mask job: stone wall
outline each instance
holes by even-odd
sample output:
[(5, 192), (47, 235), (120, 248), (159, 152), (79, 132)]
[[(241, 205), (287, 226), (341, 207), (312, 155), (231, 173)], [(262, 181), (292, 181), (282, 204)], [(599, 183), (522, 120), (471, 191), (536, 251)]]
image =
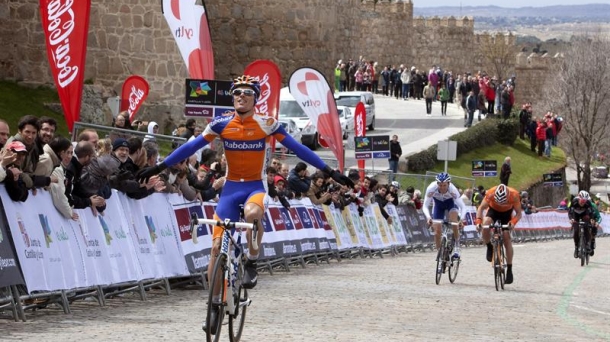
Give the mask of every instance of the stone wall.
[[(206, 4), (211, 28), (217, 79), (228, 79), (242, 73), (245, 66), (256, 59), (270, 59), (279, 65), (285, 83), (297, 67), (312, 66), (332, 78), (336, 60), (363, 57), (383, 64), (406, 64), (426, 71), (434, 64), (458, 72), (480, 70), (481, 64), (477, 56), (473, 19), (467, 18), (413, 18), (413, 5), (412, 1), (332, 0), (253, 0), (249, 1), (229, 0), (207, 0)], [(150, 84), (150, 94), (140, 114), (144, 119), (153, 119), (162, 124), (171, 117), (177, 122), (181, 121), (187, 71), (174, 40), (162, 14), (160, 0), (92, 0), (85, 78), (89, 82), (106, 88), (104, 94), (119, 93), (124, 79), (132, 74), (142, 75)], [(0, 50), (0, 78), (44, 84), (53, 84), (47, 60), (37, 0), (16, 0), (0, 3), (0, 40), (4, 48)]]
[[(565, 167), (550, 173), (561, 173), (564, 184), (564, 187), (552, 187), (544, 186), (542, 181), (530, 187), (527, 191), (535, 206), (540, 207), (546, 206), (550, 206), (556, 208), (563, 198), (567, 196), (568, 192), (568, 185), (566, 181)], [(523, 189), (516, 189), (520, 191)]]
[(542, 93), (547, 81), (558, 69), (563, 60), (563, 56), (559, 54), (552, 57), (546, 54), (542, 55), (533, 53), (529, 55), (521, 52), (517, 55), (516, 60), (515, 71), (517, 78), (517, 85), (515, 89), (515, 102), (520, 108), (520, 104), (530, 102), (534, 109), (539, 108), (536, 113), (541, 114), (546, 109), (537, 107), (536, 104), (540, 103)]

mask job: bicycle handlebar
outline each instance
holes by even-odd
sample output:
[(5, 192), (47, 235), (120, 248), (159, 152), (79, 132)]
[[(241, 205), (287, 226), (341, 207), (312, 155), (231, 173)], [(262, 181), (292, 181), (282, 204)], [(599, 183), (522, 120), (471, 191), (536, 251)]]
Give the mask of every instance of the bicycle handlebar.
[(432, 220), (432, 223), (441, 224), (445, 223), (449, 225), (455, 226), (459, 226), (460, 224), (460, 222), (447, 222), (443, 220)]
[[(491, 225), (484, 225), (480, 226), (484, 229), (486, 229), (497, 226), (493, 224)], [(503, 228), (507, 228), (511, 227), (510, 223), (509, 225), (501, 225), (498, 227)]]
[[(212, 219), (203, 219), (198, 217), (196, 213), (192, 213), (191, 218), (190, 227), (192, 232), (195, 225), (207, 224), (209, 225), (221, 227), (223, 229), (231, 229), (235, 228), (244, 229), (248, 229), (252, 230), (256, 227), (254, 223), (240, 222), (234, 222), (229, 219), (225, 219), (224, 221)], [(252, 243), (252, 248), (258, 250), (258, 245), (257, 241), (256, 234), (253, 234)]]

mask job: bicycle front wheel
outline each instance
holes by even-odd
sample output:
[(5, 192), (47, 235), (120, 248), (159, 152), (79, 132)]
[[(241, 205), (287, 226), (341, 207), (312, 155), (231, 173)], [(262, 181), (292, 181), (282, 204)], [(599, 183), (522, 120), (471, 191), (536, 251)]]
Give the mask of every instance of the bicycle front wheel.
[(229, 338), (231, 342), (239, 342), (241, 338), (245, 321), (247, 309), (249, 302), (248, 292), (241, 284), (244, 272), (243, 263), (240, 263), (238, 271), (239, 277), (235, 285), (237, 287), (234, 296), (234, 302), (236, 306), (235, 312), (229, 315)]
[(504, 289), (506, 273), (506, 266), (507, 268), (505, 253), (504, 245), (500, 245), (499, 251), (500, 259), (500, 268), (499, 266), (500, 276), (499, 278), (500, 282), (500, 286), (503, 291)]
[(585, 241), (585, 237), (583, 233), (583, 231), (581, 228), (580, 233), (579, 252), (580, 259), (581, 263), (581, 267), (585, 265), (585, 259), (587, 254), (588, 254), (585, 246), (586, 242)]
[[(224, 318), (224, 305), (226, 297), (226, 281), (224, 269), (225, 269), (226, 255), (219, 255), (216, 259), (212, 274), (212, 278), (209, 280), (210, 286), (208, 300), (208, 309), (206, 317), (206, 324), (207, 328), (206, 333), (206, 338), (207, 342), (218, 342), (220, 339), (222, 323)], [(216, 324), (212, 326), (211, 316), (212, 312), (217, 312), (217, 317)], [(217, 292), (221, 302), (214, 302), (214, 293)]]
[(457, 276), (461, 259), (460, 257), (456, 258), (451, 257), (452, 260), (450, 261), (449, 266), (449, 279), (451, 283), (455, 283), (454, 282)]
[(501, 274), (501, 267), (499, 255), (499, 245), (496, 243), (494, 243), (493, 248), (493, 263), (494, 273), (495, 287), (498, 292), (500, 288)]
[(437, 256), (437, 260), (435, 272), (436, 280), (436, 284), (438, 285), (440, 284), (440, 280), (442, 276), (443, 271), (444, 255), (445, 248), (441, 244), (441, 248), (439, 248)]

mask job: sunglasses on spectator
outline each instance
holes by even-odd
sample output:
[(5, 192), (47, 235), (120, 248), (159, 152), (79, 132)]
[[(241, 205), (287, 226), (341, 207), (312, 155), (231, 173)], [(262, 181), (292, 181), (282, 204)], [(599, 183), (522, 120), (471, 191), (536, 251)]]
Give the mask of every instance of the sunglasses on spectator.
[(255, 92), (254, 90), (250, 89), (236, 89), (232, 91), (232, 95), (235, 96), (239, 96), (243, 94), (243, 95), (248, 96), (254, 96)]

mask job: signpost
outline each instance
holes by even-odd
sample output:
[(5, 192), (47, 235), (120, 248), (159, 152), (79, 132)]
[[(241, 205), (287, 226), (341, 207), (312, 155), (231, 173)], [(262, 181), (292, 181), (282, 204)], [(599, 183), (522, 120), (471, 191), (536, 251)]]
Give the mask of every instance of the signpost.
[(497, 177), (498, 174), (497, 169), (497, 160), (472, 160), (472, 177)]
[(210, 119), (233, 111), (232, 95), (230, 93), (230, 89), (232, 82), (228, 81), (203, 80), (193, 79), (186, 79), (186, 87), (184, 116), (189, 117), (197, 117)]
[(558, 187), (562, 187), (564, 183), (563, 182), (563, 178), (562, 174), (558, 173), (550, 173), (548, 174), (543, 174), (543, 182), (544, 186)]
[(455, 161), (457, 158), (457, 142), (455, 141), (443, 140), (445, 141), (438, 141), (437, 150), (437, 160), (445, 160), (444, 171), (446, 174), (448, 171), (448, 161)]
[(383, 136), (374, 136), (354, 137), (355, 145), (355, 159), (359, 160), (368, 159), (372, 159), (372, 167), (374, 171), (374, 159), (390, 159), (390, 135), (385, 135)]

